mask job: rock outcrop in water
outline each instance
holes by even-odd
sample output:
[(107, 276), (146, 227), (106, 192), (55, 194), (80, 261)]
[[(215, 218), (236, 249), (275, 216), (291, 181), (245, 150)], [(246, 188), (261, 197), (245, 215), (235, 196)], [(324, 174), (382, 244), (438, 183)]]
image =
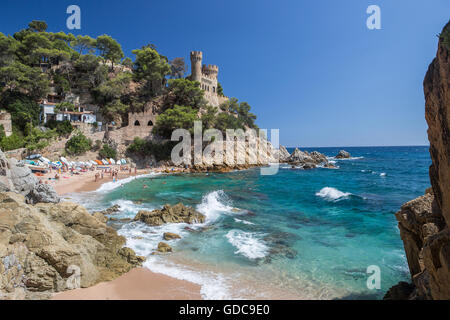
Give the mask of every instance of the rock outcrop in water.
[(205, 216), (199, 212), (190, 207), (185, 206), (181, 203), (171, 206), (167, 204), (161, 209), (158, 209), (151, 211), (140, 210), (133, 220), (143, 222), (151, 226), (158, 226), (162, 225), (166, 223), (186, 223), (190, 224), (197, 223), (203, 223), (205, 220)]
[(350, 153), (344, 150), (340, 150), (336, 156), (334, 157), (337, 159), (346, 159), (351, 157)]
[(289, 163), (293, 165), (300, 166), (304, 169), (311, 169), (315, 168), (319, 165), (329, 168), (333, 168), (334, 167), (328, 160), (326, 156), (316, 151), (308, 152), (299, 150), (297, 147), (290, 156), (287, 161)]
[(117, 235), (116, 231), (91, 215), (81, 206), (70, 202), (27, 204), (24, 196), (13, 192), (0, 192), (0, 299), (43, 299), (50, 298), (52, 293), (75, 288), (78, 280), (81, 287), (88, 287), (102, 281), (111, 280), (141, 264), (145, 258), (136, 256), (133, 250), (123, 247), (126, 238)]
[(38, 179), (31, 171), (31, 170), (22, 163), (13, 158), (11, 159), (6, 158), (5, 154), (0, 149), (0, 192), (7, 192), (11, 191), (24, 195), (29, 203), (56, 203), (60, 201), (59, 197), (51, 185), (40, 184)]
[[(408, 299), (450, 299), (450, 49), (444, 45), (444, 41), (441, 37), (438, 47), (437, 56), (430, 65), (424, 80), (424, 90), (426, 105), (426, 119), (429, 127), (428, 132), (428, 137), (430, 144), (430, 153), (432, 161), (429, 172), (432, 189), (425, 195), (405, 204), (396, 215), (405, 249), (412, 280), (415, 287)], [(390, 292), (398, 292), (399, 284), (390, 290)], [(444, 29), (449, 35), (450, 21)], [(386, 298), (393, 297), (388, 294)]]

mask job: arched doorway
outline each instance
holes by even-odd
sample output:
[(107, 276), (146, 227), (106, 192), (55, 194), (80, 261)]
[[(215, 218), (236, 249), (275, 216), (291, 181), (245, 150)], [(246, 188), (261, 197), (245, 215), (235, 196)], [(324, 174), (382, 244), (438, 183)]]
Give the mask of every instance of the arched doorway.
[(148, 126), (153, 126), (153, 123), (150, 119), (148, 122)]
[(137, 119), (134, 124), (136, 126), (140, 126), (140, 123)]

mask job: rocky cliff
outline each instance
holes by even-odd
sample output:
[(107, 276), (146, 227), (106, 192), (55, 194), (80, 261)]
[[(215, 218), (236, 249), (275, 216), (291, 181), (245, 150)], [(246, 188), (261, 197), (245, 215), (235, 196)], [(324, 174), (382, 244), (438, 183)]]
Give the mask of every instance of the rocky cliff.
[(81, 206), (70, 202), (27, 204), (23, 195), (11, 192), (0, 192), (0, 300), (7, 299), (43, 299), (50, 298), (52, 293), (74, 288), (91, 286), (101, 281), (111, 280), (141, 264), (144, 258), (136, 256), (133, 250), (123, 247), (126, 238), (117, 235), (116, 231), (90, 214)]
[[(407, 258), (413, 284), (413, 288), (402, 285), (395, 286), (387, 293), (386, 298), (402, 297), (412, 299), (450, 299), (450, 49), (447, 45), (449, 40), (441, 36), (439, 42), (437, 55), (430, 65), (424, 79), (425, 109), (425, 114), (428, 125), (428, 137), (430, 144), (430, 153), (432, 161), (429, 172), (432, 189), (428, 190), (427, 194), (405, 204), (396, 215)], [(444, 28), (442, 35), (450, 36), (450, 21)], [(399, 294), (403, 290), (411, 291)]]
[(59, 197), (51, 186), (39, 183), (38, 179), (31, 171), (31, 170), (22, 163), (13, 158), (8, 159), (0, 149), (0, 192), (7, 192), (11, 191), (24, 195), (28, 203), (36, 203), (40, 202), (47, 203), (56, 203), (60, 201)]

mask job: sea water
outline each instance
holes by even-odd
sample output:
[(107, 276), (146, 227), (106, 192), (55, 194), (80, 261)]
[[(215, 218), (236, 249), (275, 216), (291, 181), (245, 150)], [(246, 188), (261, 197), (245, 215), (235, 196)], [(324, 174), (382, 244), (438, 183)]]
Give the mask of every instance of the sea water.
[[(405, 254), (394, 214), (406, 202), (422, 194), (429, 185), (428, 168), (431, 163), (427, 147), (361, 147), (345, 148), (353, 158), (340, 160), (333, 158), (340, 148), (301, 148), (308, 151), (316, 150), (328, 156), (339, 169), (318, 168), (311, 170), (293, 169), (288, 165), (282, 165), (276, 175), (269, 176), (261, 175), (258, 168), (227, 173), (161, 175), (151, 174), (106, 184), (95, 192), (70, 196), (81, 202), (90, 210), (99, 210), (118, 203), (122, 209), (114, 218), (133, 218), (139, 210), (152, 210), (166, 203), (175, 204), (179, 202), (194, 207), (206, 216), (205, 224), (170, 224), (153, 228), (140, 222), (110, 222), (127, 240), (127, 245), (148, 259), (143, 265), (153, 271), (200, 284), (202, 297), (209, 299), (380, 299), (390, 287), (400, 281), (408, 281), (409, 275)], [(164, 255), (151, 255), (165, 231), (180, 234), (181, 239), (168, 241), (175, 253)], [(381, 289), (369, 289), (367, 268), (374, 265), (379, 267)]]

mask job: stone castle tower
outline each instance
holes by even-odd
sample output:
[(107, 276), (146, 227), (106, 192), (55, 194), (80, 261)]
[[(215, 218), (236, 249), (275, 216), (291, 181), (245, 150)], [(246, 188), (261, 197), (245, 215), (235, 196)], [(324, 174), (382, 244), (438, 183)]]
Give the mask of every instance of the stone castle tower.
[(202, 90), (204, 90), (205, 94), (205, 99), (212, 105), (217, 106), (228, 98), (222, 97), (218, 96), (217, 92), (218, 80), (217, 81), (219, 69), (217, 65), (202, 65), (203, 55), (201, 51), (190, 51), (191, 69), (191, 81), (198, 81)]

